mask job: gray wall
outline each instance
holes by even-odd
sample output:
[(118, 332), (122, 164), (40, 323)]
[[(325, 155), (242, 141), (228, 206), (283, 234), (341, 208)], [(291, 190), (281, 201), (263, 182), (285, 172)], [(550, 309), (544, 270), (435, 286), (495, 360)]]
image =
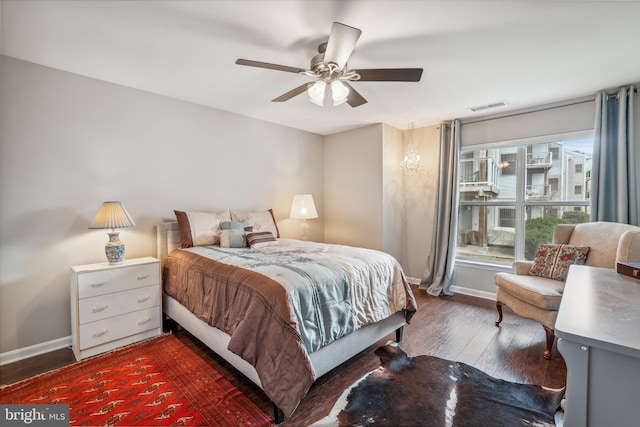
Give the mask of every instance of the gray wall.
[[(414, 129), (412, 133), (413, 145), (420, 155), (423, 167), (416, 172), (403, 172), (404, 189), (403, 198), (405, 222), (405, 234), (402, 264), (406, 274), (413, 279), (420, 279), (425, 271), (428, 259), (431, 255), (434, 229), (437, 194), (438, 167), (440, 149), (439, 145), (440, 125), (434, 125)], [(403, 132), (405, 150), (409, 143), (409, 129)]]
[(323, 140), (321, 136), (60, 71), (2, 56), (1, 67), (0, 166), (0, 353), (68, 337), (70, 333), (69, 266), (104, 261), (105, 232), (87, 228), (99, 206), (105, 200), (121, 200), (137, 223), (137, 228), (121, 230), (120, 236), (126, 245), (126, 258), (155, 255), (155, 223), (174, 218), (172, 210), (273, 209), (283, 237), (298, 237), (299, 221), (288, 219), (292, 196), (297, 193), (313, 193), (320, 217), (310, 222), (310, 239), (322, 241), (324, 232)]
[[(425, 269), (431, 251), (438, 171), (439, 139), (439, 125), (403, 131), (388, 125), (372, 125), (366, 127), (325, 137), (325, 241), (330, 243), (351, 244), (382, 250), (396, 257), (410, 278), (420, 278)], [(412, 173), (404, 171), (400, 165), (410, 140), (411, 132), (414, 148), (420, 153), (423, 165), (420, 170)]]
[(332, 135), (326, 136), (324, 152), (325, 232), (324, 237), (326, 242), (349, 245), (357, 245), (379, 250), (383, 249), (383, 176), (382, 172), (383, 162), (383, 135), (381, 123)]

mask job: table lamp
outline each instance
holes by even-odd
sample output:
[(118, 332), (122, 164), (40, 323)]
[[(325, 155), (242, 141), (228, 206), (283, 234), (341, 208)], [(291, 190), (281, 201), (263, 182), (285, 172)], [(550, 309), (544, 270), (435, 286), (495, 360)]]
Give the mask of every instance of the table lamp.
[(302, 219), (301, 227), (304, 241), (308, 238), (308, 231), (309, 225), (305, 220), (310, 219), (317, 218), (318, 216), (312, 195), (310, 194), (300, 194), (294, 196), (290, 213), (290, 218), (295, 219)]
[(105, 246), (105, 251), (109, 264), (122, 264), (124, 257), (125, 247), (124, 243), (119, 240), (119, 233), (116, 229), (135, 227), (135, 223), (129, 214), (119, 201), (107, 201), (102, 204), (90, 225), (88, 229), (111, 229), (111, 232), (108, 232), (109, 240)]

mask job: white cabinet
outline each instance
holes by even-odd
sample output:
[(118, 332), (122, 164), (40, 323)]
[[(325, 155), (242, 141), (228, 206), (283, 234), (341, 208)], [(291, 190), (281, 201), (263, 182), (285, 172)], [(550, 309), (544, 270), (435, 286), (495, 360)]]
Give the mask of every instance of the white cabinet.
[(76, 266), (71, 267), (70, 284), (71, 288), (72, 344), (74, 355), (79, 360), (126, 345), (161, 334), (162, 318), (160, 272), (159, 260), (150, 257), (126, 260), (118, 265), (104, 263)]

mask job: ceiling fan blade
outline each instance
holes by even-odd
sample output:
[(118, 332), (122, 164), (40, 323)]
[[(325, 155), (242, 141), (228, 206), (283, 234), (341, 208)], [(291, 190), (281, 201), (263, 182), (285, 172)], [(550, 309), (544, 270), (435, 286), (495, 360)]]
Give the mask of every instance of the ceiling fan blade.
[(304, 83), (306, 84), (301, 85), (290, 91), (272, 100), (272, 102), (283, 102), (288, 100), (306, 91), (308, 86), (308, 83)]
[(416, 82), (420, 81), (423, 70), (422, 68), (396, 68), (392, 69), (371, 69), (355, 70), (362, 77), (357, 81), (393, 81)]
[(324, 54), (324, 63), (334, 63), (342, 70), (350, 57), (361, 34), (361, 30), (337, 22), (333, 22), (325, 53)]
[(269, 63), (249, 60), (243, 59), (238, 59), (235, 63), (239, 65), (251, 66), (254, 67), (270, 69), (294, 73), (300, 73), (308, 70), (299, 68)]
[(357, 107), (363, 104), (367, 103), (367, 100), (359, 93), (349, 84), (347, 82), (343, 82), (349, 89), (349, 93), (347, 99), (347, 103), (352, 107)]

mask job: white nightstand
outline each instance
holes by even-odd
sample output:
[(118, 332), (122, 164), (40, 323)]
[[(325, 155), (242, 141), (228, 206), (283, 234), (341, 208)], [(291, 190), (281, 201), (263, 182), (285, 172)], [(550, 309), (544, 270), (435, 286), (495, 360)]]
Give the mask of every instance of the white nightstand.
[(162, 331), (162, 318), (160, 272), (160, 261), (152, 257), (127, 260), (118, 265), (110, 265), (108, 262), (71, 267), (70, 283), (71, 287), (72, 344), (75, 357), (79, 360), (126, 345), (159, 335)]

